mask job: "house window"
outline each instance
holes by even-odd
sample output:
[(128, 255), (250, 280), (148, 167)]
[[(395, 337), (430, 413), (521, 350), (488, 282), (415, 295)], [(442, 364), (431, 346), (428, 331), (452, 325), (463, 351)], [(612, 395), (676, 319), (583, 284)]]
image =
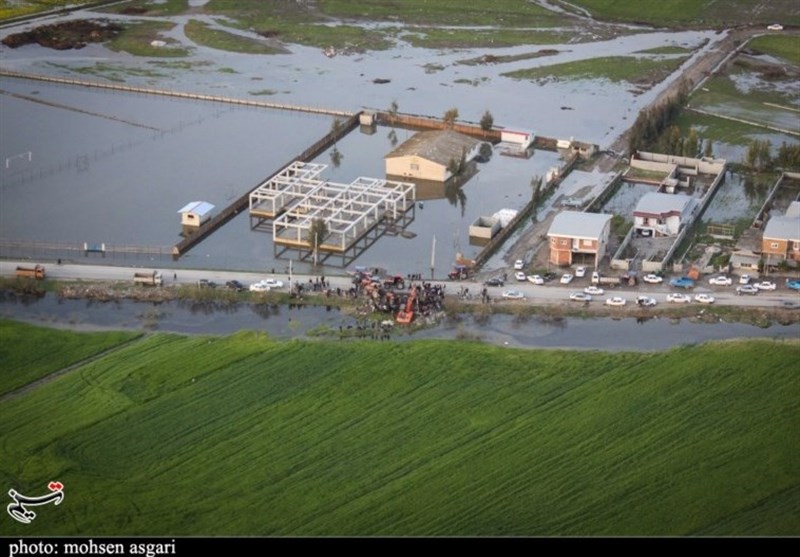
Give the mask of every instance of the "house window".
[(593, 245), (593, 241), (591, 240), (583, 239), (582, 241), (581, 239), (581, 244), (585, 247), (590, 247)]
[(770, 245), (771, 249), (778, 249), (779, 247), (779, 243), (777, 242), (771, 242)]
[(419, 165), (415, 163), (411, 163), (410, 166), (411, 170), (415, 171), (419, 171)]

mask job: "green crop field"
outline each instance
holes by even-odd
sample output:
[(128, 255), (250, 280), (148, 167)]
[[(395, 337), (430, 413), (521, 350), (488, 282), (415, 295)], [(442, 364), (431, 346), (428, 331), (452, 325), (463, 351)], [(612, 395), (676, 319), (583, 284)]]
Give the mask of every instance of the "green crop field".
[(561, 4), (568, 9), (572, 9), (570, 4), (577, 6), (591, 13), (593, 17), (601, 20), (646, 23), (661, 26), (721, 26), (739, 23), (751, 23), (760, 22), (767, 24), (777, 22), (785, 24), (800, 24), (800, 9), (794, 0), (772, 0), (768, 2), (749, 0), (727, 0), (723, 2), (715, 0), (640, 0), (633, 2), (626, 0), (572, 0)]
[(0, 319), (0, 385), (0, 394), (5, 394), (70, 365), (138, 337), (138, 333), (119, 332), (115, 331), (103, 333), (81, 334), (70, 331), (51, 330)]
[(660, 353), (620, 353), (519, 350), (458, 341), (377, 342), (272, 341), (261, 333), (241, 333), (227, 337), (148, 335), (2, 404), (0, 478), (5, 488), (38, 495), (52, 479), (62, 481), (66, 498), (60, 506), (38, 507), (36, 521), (27, 525), (6, 522), (5, 535), (471, 535), (800, 534), (800, 453), (795, 449), (800, 427), (800, 383), (797, 368), (800, 343), (764, 340), (735, 341), (680, 348)]

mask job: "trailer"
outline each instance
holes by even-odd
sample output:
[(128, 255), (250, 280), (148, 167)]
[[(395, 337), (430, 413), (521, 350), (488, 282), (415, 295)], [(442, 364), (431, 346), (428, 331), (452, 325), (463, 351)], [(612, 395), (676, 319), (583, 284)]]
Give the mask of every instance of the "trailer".
[(33, 267), (28, 267), (18, 266), (16, 269), (16, 276), (22, 278), (31, 278), (37, 280), (42, 280), (46, 278), (46, 275), (44, 266), (38, 264)]
[(138, 272), (134, 274), (134, 283), (149, 286), (161, 286), (163, 283), (163, 281), (161, 273), (157, 271), (150, 272)]
[(612, 286), (621, 284), (623, 281), (622, 277), (604, 276), (601, 275), (596, 271), (592, 273), (591, 283), (595, 285), (599, 285)]

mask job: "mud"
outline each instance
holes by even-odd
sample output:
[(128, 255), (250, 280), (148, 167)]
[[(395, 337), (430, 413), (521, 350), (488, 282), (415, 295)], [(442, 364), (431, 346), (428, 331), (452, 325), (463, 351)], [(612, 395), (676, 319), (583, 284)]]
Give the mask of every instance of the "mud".
[(123, 29), (123, 25), (102, 20), (74, 20), (56, 24), (39, 26), (30, 31), (8, 35), (2, 40), (2, 44), (11, 48), (16, 48), (31, 44), (37, 44), (44, 47), (59, 50), (81, 49), (91, 43), (101, 43), (116, 37)]

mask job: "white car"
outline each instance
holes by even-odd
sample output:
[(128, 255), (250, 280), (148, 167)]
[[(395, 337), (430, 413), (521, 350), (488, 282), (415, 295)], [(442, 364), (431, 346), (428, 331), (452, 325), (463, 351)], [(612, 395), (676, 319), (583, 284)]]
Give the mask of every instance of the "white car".
[(525, 281), (527, 277), (528, 278), (524, 272), (522, 271), (517, 271), (514, 275), (517, 281)]
[(538, 285), (543, 285), (545, 281), (544, 280), (541, 276), (537, 275), (531, 275), (527, 277), (527, 280), (532, 283)]
[(590, 302), (592, 299), (591, 295), (580, 292), (570, 293), (569, 299), (572, 301), (586, 302)]
[(283, 281), (271, 278), (269, 278), (261, 281), (260, 282), (265, 285), (272, 289), (277, 288), (282, 288), (284, 285)]
[(263, 292), (270, 291), (271, 288), (262, 281), (263, 282), (260, 282), (254, 283), (249, 286), (249, 290), (252, 292)]
[(502, 293), (502, 297), (506, 299), (523, 299), (526, 297), (520, 291), (514, 290), (507, 290)]
[(637, 305), (645, 307), (651, 307), (655, 306), (658, 302), (654, 298), (646, 296), (638, 296), (636, 300)]
[(710, 304), (714, 303), (715, 299), (714, 297), (708, 294), (704, 293), (699, 293), (694, 296), (694, 300), (699, 303)]
[(573, 278), (574, 278), (572, 274), (567, 273), (567, 274), (562, 275), (560, 282), (562, 284), (568, 284), (572, 282)]
[(581, 278), (585, 277), (585, 276), (587, 269), (585, 266), (580, 266), (575, 269), (575, 277)]
[(679, 303), (687, 303), (691, 302), (691, 298), (687, 295), (680, 293), (671, 293), (667, 295), (666, 299), (668, 302)]
[(773, 282), (767, 281), (764, 281), (756, 283), (753, 286), (760, 290), (776, 290), (777, 285)]
[(521, 259), (517, 259), (514, 264), (514, 269), (517, 270), (523, 270), (524, 266), (524, 261)]
[(591, 295), (598, 296), (600, 296), (604, 294), (604, 290), (598, 287), (594, 286), (589, 286), (584, 289), (584, 293)]
[(712, 278), (708, 281), (710, 285), (724, 286), (728, 286), (732, 285), (732, 278), (725, 276), (718, 276)]
[(606, 305), (615, 306), (624, 306), (626, 303), (626, 299), (622, 298), (623, 297), (613, 296), (615, 297), (608, 298), (605, 302)]
[(751, 279), (750, 275), (746, 274), (744, 274), (740, 276), (739, 280), (739, 284), (745, 285), (750, 284)]
[(663, 282), (663, 277), (653, 274), (647, 274), (642, 277), (642, 280), (647, 283), (654, 284), (659, 284)]

